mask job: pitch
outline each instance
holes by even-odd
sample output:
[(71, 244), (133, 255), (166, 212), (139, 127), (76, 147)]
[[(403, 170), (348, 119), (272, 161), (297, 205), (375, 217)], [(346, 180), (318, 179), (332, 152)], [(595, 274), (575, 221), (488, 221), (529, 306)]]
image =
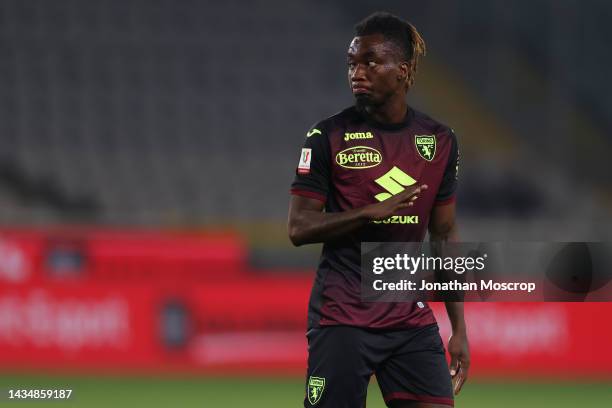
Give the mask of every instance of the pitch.
[[(136, 407), (151, 408), (182, 407), (240, 408), (247, 406), (254, 408), (281, 408), (301, 406), (303, 393), (303, 378), (293, 377), (284, 379), (272, 378), (226, 377), (222, 378), (200, 377), (180, 377), (154, 378), (138, 376), (121, 377), (111, 376), (51, 376), (13, 375), (4, 373), (0, 377), (0, 388), (5, 394), (8, 387), (71, 387), (74, 391), (72, 399), (67, 402), (50, 402), (52, 407), (106, 408), (111, 407), (121, 408)], [(484, 382), (471, 379), (456, 401), (456, 407), (485, 408), (493, 407), (500, 408), (530, 407), (535, 408), (567, 408), (579, 406), (583, 408), (606, 406), (612, 399), (612, 388), (609, 382), (588, 382), (514, 381)], [(376, 383), (372, 380), (368, 394), (367, 408), (384, 408)], [(14, 403), (21, 408), (46, 406), (42, 401)], [(13, 406), (4, 396), (0, 406)]]

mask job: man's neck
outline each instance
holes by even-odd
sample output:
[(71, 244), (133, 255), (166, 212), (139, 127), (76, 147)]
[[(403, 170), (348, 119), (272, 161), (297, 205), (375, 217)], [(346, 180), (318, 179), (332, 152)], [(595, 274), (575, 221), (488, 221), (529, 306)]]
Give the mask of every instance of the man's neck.
[(407, 112), (408, 106), (406, 101), (403, 99), (400, 101), (389, 101), (388, 103), (378, 106), (366, 106), (365, 111), (370, 118), (379, 123), (386, 124), (395, 124), (402, 123), (405, 119)]

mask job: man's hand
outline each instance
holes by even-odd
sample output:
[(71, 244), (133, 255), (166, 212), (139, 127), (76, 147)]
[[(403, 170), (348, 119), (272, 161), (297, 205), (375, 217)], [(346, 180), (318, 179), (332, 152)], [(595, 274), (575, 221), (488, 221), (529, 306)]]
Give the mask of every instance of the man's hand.
[(429, 187), (426, 185), (421, 185), (407, 188), (402, 192), (387, 199), (379, 203), (367, 205), (362, 209), (364, 217), (370, 220), (383, 220), (395, 214), (399, 210), (412, 206), (420, 193)]
[(374, 220), (383, 220), (397, 213), (397, 211), (412, 206), (420, 193), (428, 188), (426, 184), (407, 188), (400, 193), (381, 202), (339, 212), (324, 212), (324, 203), (319, 200), (292, 194), (288, 219), (288, 228), (289, 236), (293, 244), (297, 246), (310, 243), (327, 242), (343, 237)]
[(451, 357), (450, 368), (449, 366), (452, 381), (454, 395), (458, 395), (462, 387), (468, 377), (468, 372), (470, 364), (470, 357), (468, 340), (465, 331), (451, 335), (448, 344), (448, 351)]

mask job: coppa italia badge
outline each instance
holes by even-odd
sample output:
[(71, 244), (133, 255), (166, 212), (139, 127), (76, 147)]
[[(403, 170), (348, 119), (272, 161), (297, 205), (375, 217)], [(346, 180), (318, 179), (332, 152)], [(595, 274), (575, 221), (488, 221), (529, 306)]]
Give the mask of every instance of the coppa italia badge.
[(297, 170), (298, 174), (306, 174), (310, 173), (310, 168), (312, 156), (312, 149), (310, 148), (303, 148), (301, 154)]
[(375, 167), (382, 162), (382, 156), (380, 152), (373, 148), (365, 146), (355, 146), (338, 152), (336, 156), (336, 163), (342, 167), (349, 169), (362, 169)]
[(434, 135), (415, 135), (415, 142), (416, 148), (418, 152), (421, 157), (428, 161), (432, 161), (435, 155), (436, 149), (436, 139)]

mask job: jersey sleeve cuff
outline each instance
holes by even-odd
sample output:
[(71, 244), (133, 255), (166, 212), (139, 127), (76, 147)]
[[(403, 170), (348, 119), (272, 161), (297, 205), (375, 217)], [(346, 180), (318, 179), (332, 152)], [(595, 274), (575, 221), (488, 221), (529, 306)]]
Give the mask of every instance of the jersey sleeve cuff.
[(453, 195), (450, 197), (445, 199), (439, 200), (437, 200), (434, 204), (434, 206), (441, 206), (451, 204), (455, 202), (456, 201), (456, 197), (457, 196)]
[(300, 189), (292, 188), (290, 191), (291, 194), (294, 195), (315, 199), (320, 201), (324, 203), (327, 201), (327, 197), (323, 194), (311, 191)]

